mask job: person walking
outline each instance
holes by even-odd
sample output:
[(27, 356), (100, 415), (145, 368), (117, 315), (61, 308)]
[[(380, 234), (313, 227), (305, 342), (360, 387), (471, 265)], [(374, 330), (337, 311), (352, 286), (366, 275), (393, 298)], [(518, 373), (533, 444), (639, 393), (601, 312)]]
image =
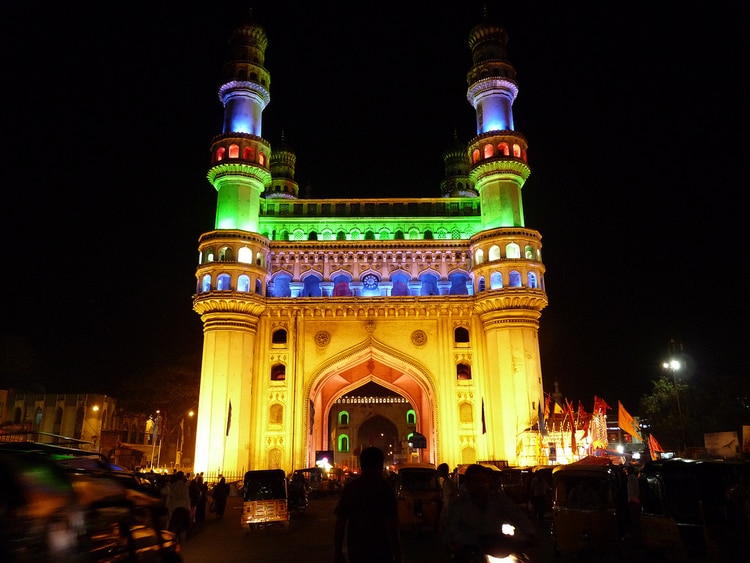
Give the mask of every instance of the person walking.
[(170, 484), (168, 505), (169, 513), (168, 529), (178, 535), (181, 542), (185, 541), (187, 536), (187, 532), (190, 526), (190, 515), (191, 505), (188, 487), (184, 473), (180, 471), (173, 475)]
[[(384, 465), (384, 454), (378, 447), (366, 447), (360, 454), (361, 475), (345, 485), (334, 511), (336, 518), (334, 537), (334, 563), (402, 563), (396, 500), (393, 488), (383, 475)], [(344, 550), (344, 541), (346, 535), (346, 556)]]
[(440, 463), (437, 468), (438, 479), (441, 487), (441, 506), (438, 527), (438, 532), (442, 535), (449, 508), (454, 499), (458, 496), (458, 487), (455, 482), (450, 478), (449, 467), (447, 463)]
[(226, 482), (225, 476), (221, 476), (219, 482), (213, 489), (212, 494), (215, 509), (216, 519), (222, 519), (225, 511), (226, 510), (227, 500), (230, 494), (230, 487)]

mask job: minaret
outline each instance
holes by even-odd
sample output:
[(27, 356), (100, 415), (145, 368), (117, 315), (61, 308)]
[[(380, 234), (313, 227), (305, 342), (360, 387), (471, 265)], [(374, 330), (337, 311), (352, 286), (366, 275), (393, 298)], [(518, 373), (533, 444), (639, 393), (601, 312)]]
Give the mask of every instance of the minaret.
[(478, 195), (469, 176), (469, 171), (470, 167), (466, 152), (466, 145), (458, 140), (457, 136), (454, 132), (454, 139), (452, 145), (445, 150), (443, 155), (445, 176), (441, 183), (441, 191), (442, 197), (477, 197)]
[[(472, 268), (476, 297), (475, 307), (483, 326), (487, 359), (482, 393), (494, 407), (486, 412), (488, 454), (493, 459), (516, 459), (519, 455), (519, 437), (537, 422), (540, 403), (543, 399), (542, 376), (538, 339), (539, 319), (547, 301), (544, 285), (544, 266), (541, 261), (541, 234), (524, 227), (521, 189), (530, 173), (527, 161), (527, 142), (514, 128), (512, 105), (518, 92), (514, 68), (506, 59), (507, 34), (503, 28), (488, 21), (486, 11), (484, 21), (471, 30), (469, 40), (473, 63), (467, 78), (468, 86), (467, 99), (476, 110), (477, 136), (469, 143), (470, 175), (481, 201), (482, 230), (471, 238)], [(522, 448), (535, 451), (537, 444), (521, 444)]]
[(258, 318), (265, 308), (269, 239), (259, 234), (260, 196), (271, 183), (271, 146), (261, 135), (262, 112), (270, 101), (270, 75), (263, 65), (267, 40), (266, 31), (252, 20), (233, 31), (229, 40), (229, 61), (223, 66), (222, 81), (218, 94), (224, 109), (223, 131), (211, 143), (212, 162), (207, 177), (218, 193), (215, 230), (202, 235), (199, 240), (200, 262), (196, 272), (198, 287), (193, 304), (194, 310), (201, 315), (204, 327), (204, 338), (194, 471), (211, 471), (248, 466), (247, 430), (252, 424), (252, 379)]
[(525, 138), (514, 130), (512, 106), (518, 92), (515, 69), (506, 59), (507, 34), (502, 27), (488, 22), (485, 13), (485, 20), (471, 30), (469, 40), (473, 64), (468, 74), (468, 100), (476, 110), (477, 136), (471, 142), (468, 150), (471, 163), (471, 177), (481, 198), (483, 228), (524, 226), (521, 189), (530, 173), (526, 159), (527, 145)]

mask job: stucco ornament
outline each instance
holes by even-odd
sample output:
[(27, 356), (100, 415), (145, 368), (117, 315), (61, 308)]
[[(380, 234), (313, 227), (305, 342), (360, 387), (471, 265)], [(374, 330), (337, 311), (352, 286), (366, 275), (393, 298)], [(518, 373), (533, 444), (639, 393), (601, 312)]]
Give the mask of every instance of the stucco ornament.
[(316, 345), (320, 347), (324, 347), (328, 345), (330, 341), (331, 337), (330, 333), (326, 331), (322, 330), (316, 333), (314, 338)]
[(414, 330), (411, 335), (411, 340), (414, 345), (418, 347), (421, 347), (425, 345), (427, 341), (427, 337), (426, 333), (422, 330)]

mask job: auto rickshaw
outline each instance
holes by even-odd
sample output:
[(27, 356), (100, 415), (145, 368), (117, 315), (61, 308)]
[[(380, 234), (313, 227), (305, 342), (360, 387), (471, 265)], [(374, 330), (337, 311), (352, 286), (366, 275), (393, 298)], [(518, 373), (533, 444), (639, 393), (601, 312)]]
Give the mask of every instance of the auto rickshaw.
[(245, 473), (243, 489), (243, 511), (241, 523), (248, 526), (250, 530), (259, 529), (267, 526), (278, 525), (288, 530), (290, 523), (290, 515), (288, 507), (287, 479), (284, 471), (280, 469), (272, 470), (252, 470)]
[(555, 467), (552, 472), (553, 488), (553, 518), (552, 537), (557, 555), (588, 554), (615, 555), (620, 553), (626, 506), (623, 498), (625, 483), (621, 469), (613, 465), (608, 458), (589, 457), (577, 462)]
[(298, 469), (293, 472), (293, 475), (301, 474), (304, 478), (307, 484), (309, 497), (312, 499), (319, 498), (326, 495), (340, 492), (342, 485), (340, 481), (338, 472), (329, 473), (320, 467), (308, 467), (310, 468)]
[(430, 463), (407, 463), (396, 467), (396, 493), (399, 524), (403, 530), (411, 530), (416, 532), (437, 530), (441, 506), (441, 489), (436, 466)]
[(750, 461), (698, 460), (673, 459), (648, 461), (640, 472), (642, 540), (646, 549), (658, 553), (664, 560), (683, 561), (732, 561), (745, 559), (750, 551)]

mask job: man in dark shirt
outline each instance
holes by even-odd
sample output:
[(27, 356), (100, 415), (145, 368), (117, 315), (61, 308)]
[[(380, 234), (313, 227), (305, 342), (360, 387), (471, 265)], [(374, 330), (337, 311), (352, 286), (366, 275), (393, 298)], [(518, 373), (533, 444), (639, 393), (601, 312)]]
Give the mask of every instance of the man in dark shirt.
[(334, 542), (335, 550), (334, 563), (342, 563), (347, 561), (343, 548), (345, 534), (347, 539), (347, 547), (348, 563), (401, 563), (401, 554), (395, 493), (391, 485), (383, 476), (384, 454), (378, 447), (367, 447), (360, 453), (361, 475), (343, 487), (340, 499), (335, 509), (336, 521)]

